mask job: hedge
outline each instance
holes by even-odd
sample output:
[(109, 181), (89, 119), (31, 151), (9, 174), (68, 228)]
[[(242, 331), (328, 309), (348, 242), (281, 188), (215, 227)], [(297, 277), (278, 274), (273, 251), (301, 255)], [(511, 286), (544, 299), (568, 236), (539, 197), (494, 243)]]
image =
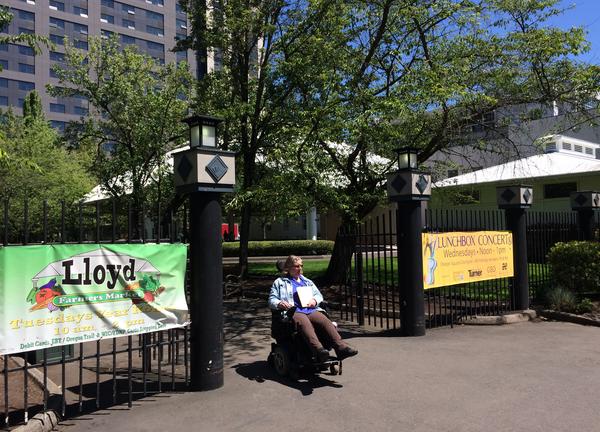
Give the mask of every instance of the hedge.
[[(312, 255), (322, 255), (331, 254), (335, 242), (326, 240), (284, 240), (282, 241), (249, 241), (249, 256), (286, 256), (292, 254), (301, 256)], [(235, 257), (239, 256), (239, 242), (223, 242), (223, 257)]]
[(548, 257), (548, 262), (551, 267), (551, 272), (555, 286), (560, 286), (578, 293), (600, 293), (600, 243), (596, 242), (582, 241), (557, 242), (550, 250)]

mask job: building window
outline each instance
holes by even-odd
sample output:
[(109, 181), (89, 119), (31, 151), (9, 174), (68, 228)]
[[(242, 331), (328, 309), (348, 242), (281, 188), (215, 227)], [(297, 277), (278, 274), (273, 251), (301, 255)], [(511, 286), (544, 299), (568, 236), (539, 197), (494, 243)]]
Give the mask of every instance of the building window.
[(183, 61), (187, 61), (187, 50), (183, 51), (177, 51), (176, 54), (176, 62), (179, 63)]
[(8, 106), (8, 97), (6, 96), (0, 96), (0, 106)]
[(163, 15), (159, 13), (147, 10), (146, 13), (146, 17), (148, 20), (152, 20), (163, 21)]
[(75, 23), (73, 25), (73, 30), (74, 32), (87, 35), (88, 33), (88, 26)]
[(35, 20), (35, 14), (33, 13), (21, 10), (18, 11), (18, 16), (21, 20), (34, 22)]
[(54, 10), (65, 11), (65, 7), (64, 3), (56, 0), (50, 0), (49, 3), (49, 8)]
[(74, 113), (78, 115), (84, 116), (88, 114), (88, 109), (80, 106), (74, 106)]
[(74, 47), (79, 49), (86, 50), (88, 49), (88, 45), (87, 41), (80, 40), (76, 40), (72, 43)]
[(131, 6), (127, 4), (122, 4), (122, 9), (123, 11), (128, 13), (129, 14), (135, 15), (135, 7)]
[(156, 6), (163, 7), (164, 5), (164, 0), (146, 0), (146, 3), (155, 5)]
[(61, 121), (52, 120), (50, 123), (52, 127), (58, 130), (59, 132), (64, 133), (65, 128), (66, 124), (65, 122)]
[(8, 69), (8, 62), (9, 61), (0, 59), (0, 68), (4, 70), (4, 69)]
[(49, 26), (53, 28), (59, 28), (64, 30), (65, 28), (65, 21), (54, 17), (50, 17), (49, 22)]
[(136, 43), (136, 39), (133, 37), (126, 35), (121, 34), (121, 42), (124, 44), (134, 44)]
[(65, 105), (63, 104), (54, 103), (50, 103), (50, 111), (56, 113), (65, 113)]
[(22, 108), (23, 108), (24, 103), (24, 99), (23, 98), (19, 98), (17, 102), (17, 107)]
[(577, 191), (577, 184), (574, 182), (565, 183), (549, 184), (544, 185), (544, 198), (548, 199), (555, 198), (568, 198), (571, 192)]
[(186, 29), (187, 29), (187, 22), (184, 20), (180, 19), (176, 19), (176, 24), (177, 28)]
[(8, 44), (0, 44), (0, 51), (8, 51)]
[(176, 4), (176, 12), (181, 13), (185, 13), (182, 7), (179, 3), (178, 1)]
[(101, 5), (108, 8), (114, 8), (114, 1), (112, 0), (101, 0)]
[(146, 28), (147, 33), (149, 33), (157, 36), (162, 37), (164, 36), (163, 31), (163, 29), (147, 25)]
[(114, 33), (106, 30), (101, 30), (101, 38), (105, 39), (109, 39), (113, 34)]
[(50, 67), (49, 70), (49, 76), (52, 78), (58, 78), (58, 76), (56, 72), (53, 67)]
[(51, 51), (49, 55), (50, 60), (58, 62), (64, 62), (65, 58), (65, 56), (63, 53)]
[(114, 17), (111, 15), (105, 14), (101, 14), (101, 20), (99, 21), (106, 23), (114, 24)]
[(0, 78), (0, 87), (2, 87), (7, 88), (8, 86), (8, 80), (5, 78)]
[(76, 6), (73, 7), (73, 12), (75, 15), (79, 15), (83, 17), (88, 17), (88, 11), (87, 9)]
[(131, 29), (135, 29), (135, 22), (127, 19), (122, 19), (122, 26)]
[(33, 65), (23, 63), (19, 63), (18, 66), (18, 68), (19, 72), (31, 74), (35, 74), (35, 66)]
[(27, 92), (31, 91), (35, 89), (35, 84), (31, 82), (22, 81), (18, 81), (18, 86), (19, 90), (25, 91)]
[(50, 39), (54, 44), (59, 45), (64, 45), (64, 36), (62, 35), (57, 35), (51, 34), (50, 37)]
[(33, 34), (35, 33), (34, 30), (26, 28), (20, 27), (19, 26), (18, 32), (24, 34)]
[(34, 56), (34, 49), (28, 46), (19, 45), (19, 54), (29, 56)]
[(146, 41), (148, 50), (149, 49), (150, 50), (158, 51), (157, 50), (163, 51), (164, 49), (164, 45), (162, 44), (150, 41)]

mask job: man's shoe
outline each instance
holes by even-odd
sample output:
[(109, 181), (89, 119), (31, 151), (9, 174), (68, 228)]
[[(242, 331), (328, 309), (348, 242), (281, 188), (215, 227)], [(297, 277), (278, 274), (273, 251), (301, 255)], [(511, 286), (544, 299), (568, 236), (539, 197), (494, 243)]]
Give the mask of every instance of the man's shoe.
[(323, 363), (329, 360), (329, 351), (324, 348), (319, 348), (321, 349), (317, 349), (317, 352), (316, 356), (317, 360), (319, 363)]
[(358, 354), (358, 350), (349, 346), (345, 346), (345, 347), (338, 350), (337, 351), (337, 358), (340, 360), (346, 359), (346, 358), (354, 356)]

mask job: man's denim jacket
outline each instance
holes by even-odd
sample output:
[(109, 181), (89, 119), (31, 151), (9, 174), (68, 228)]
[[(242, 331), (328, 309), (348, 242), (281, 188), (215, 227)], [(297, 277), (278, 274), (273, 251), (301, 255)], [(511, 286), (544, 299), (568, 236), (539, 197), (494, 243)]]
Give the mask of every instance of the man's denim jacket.
[[(294, 304), (292, 283), (289, 277), (285, 276), (286, 277), (281, 277), (275, 280), (271, 288), (269, 298), (269, 307), (273, 310), (277, 310), (277, 306), (280, 301), (286, 301), (292, 305)], [(299, 276), (307, 285), (312, 287), (312, 295), (318, 305), (324, 300), (322, 295), (314, 283), (309, 279), (301, 275)], [(324, 310), (317, 306), (317, 310), (321, 311)]]

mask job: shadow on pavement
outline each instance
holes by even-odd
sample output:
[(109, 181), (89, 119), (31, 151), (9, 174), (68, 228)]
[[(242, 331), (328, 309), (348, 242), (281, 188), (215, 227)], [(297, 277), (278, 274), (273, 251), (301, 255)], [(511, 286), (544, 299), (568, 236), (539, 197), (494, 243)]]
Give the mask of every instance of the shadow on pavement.
[(250, 380), (258, 383), (262, 383), (266, 381), (273, 381), (286, 386), (300, 391), (302, 395), (307, 396), (312, 394), (315, 388), (325, 387), (340, 388), (344, 387), (337, 382), (329, 379), (322, 375), (314, 374), (308, 374), (304, 377), (296, 381), (288, 378), (281, 377), (268, 365), (267, 361), (256, 361), (251, 363), (242, 363), (232, 366), (238, 374)]

